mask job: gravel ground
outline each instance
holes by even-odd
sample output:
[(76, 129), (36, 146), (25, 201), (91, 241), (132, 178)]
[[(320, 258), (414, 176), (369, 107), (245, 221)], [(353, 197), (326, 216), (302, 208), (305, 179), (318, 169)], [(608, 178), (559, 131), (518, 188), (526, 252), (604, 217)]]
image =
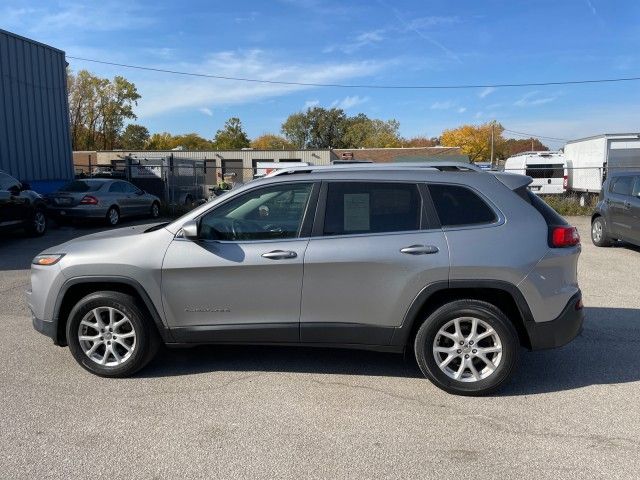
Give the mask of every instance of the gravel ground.
[(583, 236), (583, 252), (578, 269), (587, 316), (583, 335), (559, 350), (523, 354), (519, 370), (507, 389), (488, 399), (449, 396), (422, 378), (414, 364), (398, 355), (338, 350), (246, 347), (206, 347), (165, 352), (136, 378), (108, 381), (91, 375), (76, 365), (67, 349), (60, 348), (32, 329), (24, 300), (31, 256), (48, 246), (94, 230), (69, 228), (54, 230), (37, 241), (9, 235), (0, 239), (0, 391), (4, 413), (0, 419), (0, 477), (7, 478), (275, 478), (533, 478), (632, 478), (640, 467), (640, 299), (637, 273), (640, 269), (640, 249), (624, 246), (598, 250), (589, 241), (588, 218), (571, 218)]

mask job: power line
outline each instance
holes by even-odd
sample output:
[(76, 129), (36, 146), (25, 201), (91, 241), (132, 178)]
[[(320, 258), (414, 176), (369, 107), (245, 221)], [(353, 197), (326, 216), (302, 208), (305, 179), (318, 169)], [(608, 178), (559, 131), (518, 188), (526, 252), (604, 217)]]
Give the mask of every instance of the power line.
[(570, 141), (567, 139), (555, 137), (552, 137), (537, 135), (529, 133), (515, 131), (507, 129), (504, 129), (504, 132), (527, 137), (532, 138), (530, 137), (535, 138), (549, 140), (564, 142)]
[(569, 85), (592, 84), (635, 81), (640, 81), (640, 77), (627, 77), (598, 79), (521, 83), (489, 84), (434, 85), (395, 85), (355, 84), (319, 83), (269, 80), (241, 77), (237, 77), (190, 72), (111, 62), (72, 56), (67, 56), (66, 58), (82, 61), (127, 68), (186, 76), (255, 83), (299, 86), (316, 87), (349, 88), (376, 89), (402, 89), (406, 90), (413, 89), (419, 90), (436, 89), (471, 89), (488, 88), (527, 87)]

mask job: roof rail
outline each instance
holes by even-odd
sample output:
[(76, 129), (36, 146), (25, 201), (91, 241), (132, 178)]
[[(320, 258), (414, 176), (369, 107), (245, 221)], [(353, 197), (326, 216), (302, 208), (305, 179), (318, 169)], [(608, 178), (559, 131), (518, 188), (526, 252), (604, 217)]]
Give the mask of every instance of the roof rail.
[(335, 165), (298, 166), (286, 167), (281, 169), (277, 169), (267, 174), (262, 178), (269, 178), (282, 175), (312, 173), (320, 171), (332, 171), (336, 170), (343, 171), (358, 171), (395, 170), (408, 170), (423, 169), (439, 171), (469, 171), (484, 172), (480, 167), (472, 163), (454, 162), (450, 161), (446, 162), (429, 162), (409, 162), (387, 163), (368, 163)]

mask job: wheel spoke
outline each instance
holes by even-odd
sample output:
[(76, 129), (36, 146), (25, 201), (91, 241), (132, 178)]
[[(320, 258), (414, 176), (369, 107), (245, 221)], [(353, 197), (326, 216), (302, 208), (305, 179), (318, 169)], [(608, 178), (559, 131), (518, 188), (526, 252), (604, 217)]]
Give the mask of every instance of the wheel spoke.
[(467, 361), (465, 358), (461, 358), (461, 362), (459, 367), (455, 374), (454, 378), (457, 380), (461, 378), (464, 372), (464, 371), (467, 367)]
[(496, 365), (491, 360), (486, 357), (486, 355), (480, 353), (478, 354), (477, 355), (477, 359), (478, 358), (484, 362), (489, 370), (492, 372), (496, 369)]
[(91, 347), (90, 349), (86, 351), (86, 354), (91, 357), (91, 356), (97, 349), (101, 344), (102, 346), (102, 342), (95, 342)]
[(483, 354), (494, 353), (499, 353), (502, 351), (502, 347), (498, 345), (490, 347), (478, 347), (478, 351)]
[(114, 327), (115, 317), (115, 309), (113, 308), (109, 308), (109, 322), (108, 326), (113, 328)]
[(476, 342), (495, 334), (495, 332), (493, 329), (489, 328), (484, 332), (480, 334), (476, 337)]
[(444, 330), (440, 330), (439, 333), (439, 335), (441, 335), (455, 342), (456, 342), (460, 339), (455, 335), (450, 333)]
[(102, 365), (105, 365), (111, 352), (110, 348), (112, 347), (106, 345), (104, 355), (100, 361), (101, 366)]
[(100, 311), (100, 309), (99, 308), (95, 308), (94, 310), (93, 308), (93, 314), (96, 319), (96, 322), (99, 328), (105, 328), (105, 325), (101, 318)]
[(469, 360), (468, 365), (469, 369), (471, 372), (475, 380), (480, 380), (481, 378), (480, 374), (479, 373), (473, 364), (473, 362)]
[(441, 369), (447, 366), (456, 356), (451, 354), (452, 355), (448, 355), (439, 365), (439, 366)]
[(441, 353), (444, 353), (451, 354), (456, 351), (456, 347), (457, 348), (455, 345), (451, 347), (434, 347), (434, 351)]
[(132, 348), (132, 347), (128, 345), (124, 342), (119, 339), (121, 338), (119, 338), (115, 340), (115, 344), (116, 343), (122, 346), (127, 352), (127, 353), (131, 352)]
[(118, 364), (121, 363), (122, 359), (122, 357), (117, 353), (117, 349), (113, 347), (115, 346), (114, 345), (110, 345), (112, 346), (109, 346), (111, 354), (113, 355), (115, 359)]
[(79, 336), (79, 340), (82, 341), (88, 341), (95, 342), (99, 340), (100, 338), (100, 334), (93, 336)]
[(124, 317), (118, 321), (114, 323), (113, 328), (114, 332), (115, 331), (121, 326), (129, 321), (129, 320), (126, 316), (122, 316)]
[(478, 319), (474, 317), (471, 322), (471, 329), (468, 339), (473, 339), (476, 337), (477, 333), (477, 331)]
[(460, 318), (459, 320), (458, 318), (454, 320), (455, 332), (456, 337), (459, 339), (463, 338), (463, 337), (460, 326)]
[(117, 337), (120, 339), (135, 337), (135, 332), (131, 331), (131, 332), (122, 333), (118, 333)]

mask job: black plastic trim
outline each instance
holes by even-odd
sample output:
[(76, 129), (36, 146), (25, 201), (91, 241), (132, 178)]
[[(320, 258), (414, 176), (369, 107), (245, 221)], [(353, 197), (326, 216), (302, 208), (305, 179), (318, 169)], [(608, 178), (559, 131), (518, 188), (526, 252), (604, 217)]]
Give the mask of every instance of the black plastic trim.
[(300, 322), (300, 341), (303, 343), (323, 343), (327, 344), (331, 343), (350, 344), (377, 345), (389, 345), (391, 341), (395, 328), (390, 327), (360, 324), (333, 322), (329, 323), (308, 323)]
[[(160, 335), (165, 343), (173, 341), (170, 330), (164, 324), (154, 304), (144, 288), (140, 283), (135, 280), (128, 277), (120, 276), (82, 276), (69, 279), (63, 284), (57, 296), (54, 308), (53, 320), (51, 323), (55, 325), (54, 331), (57, 332), (60, 311), (63, 300), (70, 287), (80, 284), (93, 283), (118, 283), (127, 285), (134, 288), (142, 299), (150, 313)], [(56, 332), (53, 338), (56, 345), (63, 345), (64, 339), (59, 339)]]
[(289, 323), (265, 323), (206, 325), (175, 327), (171, 329), (175, 342), (200, 344), (213, 343), (230, 343), (234, 344), (253, 343), (257, 344), (268, 343), (299, 343), (298, 321)]
[(556, 319), (546, 322), (525, 322), (525, 327), (530, 340), (532, 350), (540, 350), (560, 347), (572, 341), (582, 330), (583, 322), (585, 317), (583, 308), (576, 309), (576, 304), (583, 298), (579, 290), (569, 301), (561, 313)]
[(33, 316), (32, 321), (33, 328), (40, 333), (50, 338), (55, 342), (57, 334), (57, 323), (51, 322), (46, 322)]

